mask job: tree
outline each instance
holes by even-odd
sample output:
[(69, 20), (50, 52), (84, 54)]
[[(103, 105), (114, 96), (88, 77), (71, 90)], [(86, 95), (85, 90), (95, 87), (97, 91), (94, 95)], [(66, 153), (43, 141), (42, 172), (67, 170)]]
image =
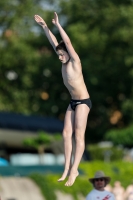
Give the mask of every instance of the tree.
[[(41, 0), (37, 1), (25, 0), (11, 1), (7, 0), (0, 3), (1, 9), (2, 11), (0, 17), (0, 28), (1, 32), (0, 39), (1, 39), (0, 46), (0, 74), (1, 78), (0, 87), (1, 88), (0, 93), (0, 110), (13, 112), (17, 112), (27, 114), (37, 114), (50, 115), (54, 114), (57, 110), (56, 106), (56, 90), (59, 86), (59, 84), (55, 84), (58, 74), (59, 68), (57, 69), (56, 65), (53, 61), (53, 51), (46, 38), (44, 37), (42, 29), (34, 22), (34, 16), (37, 12), (49, 22), (50, 20), (49, 16), (50, 10), (44, 11)], [(55, 68), (52, 73), (50, 67), (55, 65)], [(43, 5), (47, 5), (48, 1), (43, 1)], [(51, 85), (50, 82), (51, 76), (53, 76), (51, 81)], [(53, 86), (53, 91), (51, 89)], [(50, 101), (47, 100), (50, 98)], [(55, 101), (54, 103), (53, 97)]]
[(131, 125), (127, 127), (122, 129), (115, 129), (108, 131), (107, 132), (105, 135), (105, 139), (113, 142), (114, 145), (122, 145), (124, 147), (128, 148), (132, 148), (133, 144), (133, 125)]
[(38, 152), (40, 159), (40, 164), (44, 163), (43, 162), (43, 157), (42, 157), (44, 154), (46, 149), (50, 146), (53, 141), (57, 140), (61, 140), (61, 135), (57, 133), (53, 135), (51, 135), (45, 132), (41, 131), (41, 133), (40, 131), (36, 138), (26, 138), (23, 142), (24, 145), (27, 146), (35, 148)]

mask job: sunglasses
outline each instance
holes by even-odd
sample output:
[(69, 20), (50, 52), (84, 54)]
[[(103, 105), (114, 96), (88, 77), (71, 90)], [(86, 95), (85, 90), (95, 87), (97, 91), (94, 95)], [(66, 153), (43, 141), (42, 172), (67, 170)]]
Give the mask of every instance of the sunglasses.
[(104, 181), (104, 179), (102, 178), (96, 178), (95, 180), (96, 182), (100, 181)]

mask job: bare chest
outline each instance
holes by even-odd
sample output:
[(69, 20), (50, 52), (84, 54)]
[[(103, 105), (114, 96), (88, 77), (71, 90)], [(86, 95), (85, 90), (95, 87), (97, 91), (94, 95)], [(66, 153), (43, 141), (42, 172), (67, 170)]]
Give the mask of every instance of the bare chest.
[(62, 65), (62, 75), (64, 82), (67, 82), (72, 81), (78, 78), (80, 73), (81, 73), (80, 68), (78, 70), (77, 67), (73, 67), (71, 63), (67, 65)]
[(62, 67), (62, 76), (64, 81), (65, 81), (69, 80), (67, 81), (74, 79), (74, 74), (73, 70), (69, 67), (70, 68)]

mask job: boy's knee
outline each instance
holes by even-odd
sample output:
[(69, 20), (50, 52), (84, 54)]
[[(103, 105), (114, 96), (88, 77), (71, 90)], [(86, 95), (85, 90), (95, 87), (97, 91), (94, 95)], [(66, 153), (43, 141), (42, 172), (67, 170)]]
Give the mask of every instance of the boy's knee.
[(75, 138), (76, 142), (83, 142), (84, 140), (84, 134), (75, 134)]
[(64, 140), (66, 138), (71, 138), (72, 136), (71, 132), (67, 130), (63, 130), (63, 136)]

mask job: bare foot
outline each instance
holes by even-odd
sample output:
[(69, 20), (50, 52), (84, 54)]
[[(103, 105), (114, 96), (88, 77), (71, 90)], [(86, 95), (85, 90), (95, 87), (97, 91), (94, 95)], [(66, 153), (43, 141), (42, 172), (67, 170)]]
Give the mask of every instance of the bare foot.
[(66, 181), (65, 186), (72, 186), (74, 183), (76, 178), (79, 174), (78, 170), (76, 173), (72, 172), (71, 172), (67, 182)]
[(67, 175), (68, 175), (69, 169), (65, 169), (63, 174), (62, 175), (62, 176), (59, 180), (58, 178), (58, 182), (64, 181)]

